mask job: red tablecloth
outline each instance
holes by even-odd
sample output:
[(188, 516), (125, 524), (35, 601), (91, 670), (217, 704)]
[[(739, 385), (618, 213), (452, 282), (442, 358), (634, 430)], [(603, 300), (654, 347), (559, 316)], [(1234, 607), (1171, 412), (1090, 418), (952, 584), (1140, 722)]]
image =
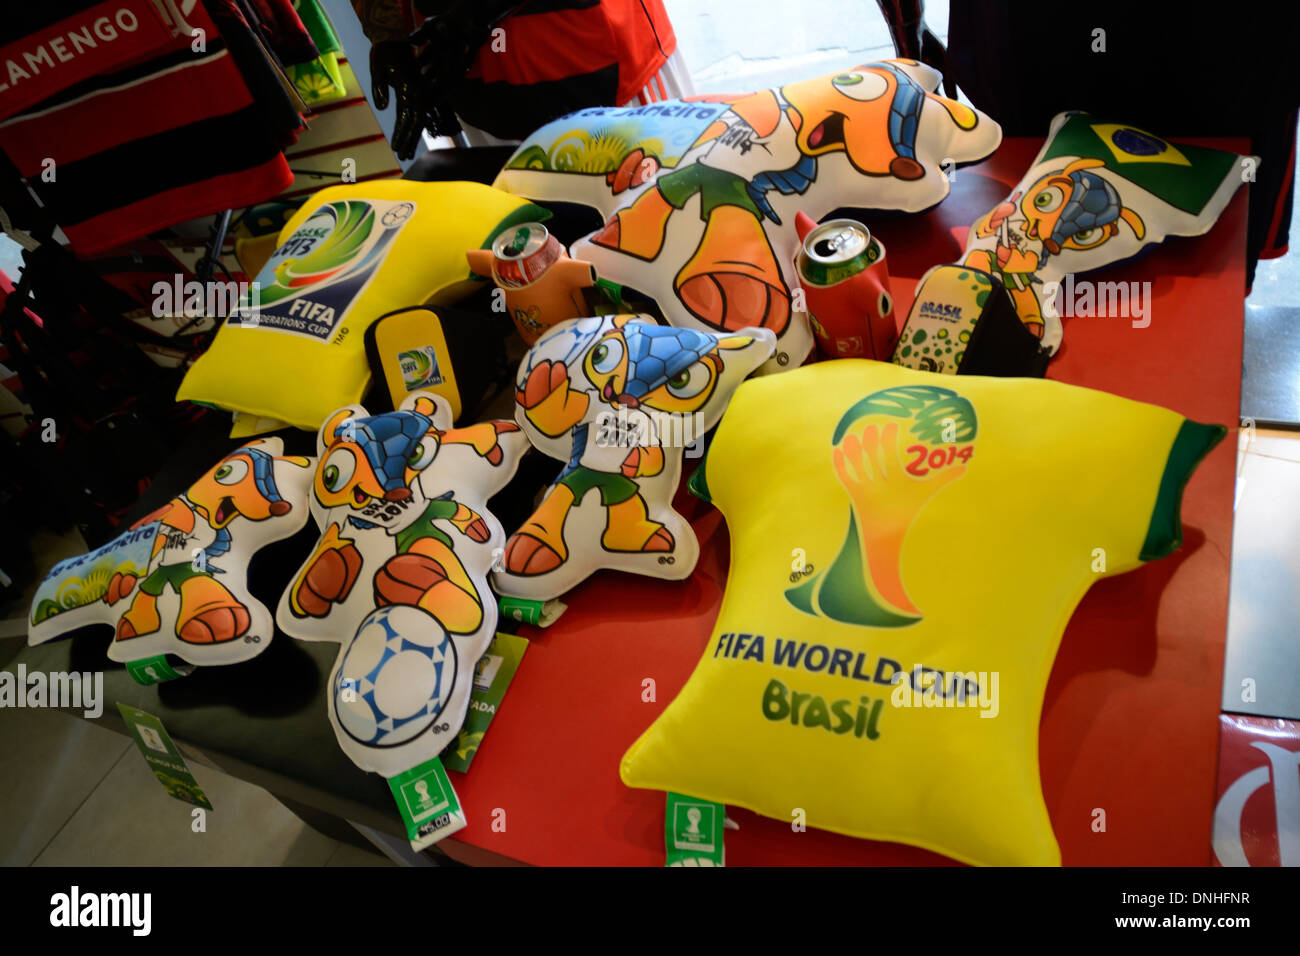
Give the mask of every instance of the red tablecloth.
[[(1231, 542), (1236, 430), (1197, 469), (1183, 498), (1184, 546), (1175, 555), (1096, 585), (1084, 599), (1065, 633), (1047, 691), (1040, 734), (1041, 778), (1065, 865), (1207, 865), (1210, 848)], [(452, 855), (484, 862), (501, 857), (533, 864), (658, 865), (664, 861), (664, 794), (625, 788), (617, 775), (621, 755), (682, 687), (706, 646), (725, 582), (730, 541), (719, 513), (681, 493), (677, 502), (700, 536), (702, 557), (692, 578), (678, 584), (603, 572), (566, 596), (568, 611), (548, 631), (524, 630), (533, 643), (468, 775), (452, 774), (470, 824), (445, 844)], [(1173, 239), (1137, 259), (1087, 276), (1098, 281), (1150, 281), (1153, 300), (1150, 327), (1135, 330), (1128, 319), (1066, 318), (1064, 348), (1049, 368), (1049, 377), (1169, 407), (1197, 421), (1235, 426), (1238, 417), (1242, 350), (1246, 189), (1241, 189), (1211, 233), (1196, 239)], [(1034, 158), (1038, 140), (1007, 140), (990, 161), (957, 171), (950, 198), (923, 216), (867, 223), (886, 245), (899, 316), (906, 316), (917, 280), (931, 265), (959, 260), (968, 224), (1005, 196)], [(729, 808), (740, 829), (726, 833), (728, 865), (951, 863), (933, 853), (897, 844), (858, 840), (820, 831), (793, 832), (788, 823)], [(642, 701), (646, 678), (654, 680), (655, 701)], [(1204, 140), (1204, 145), (1241, 149), (1240, 142)], [(1095, 830), (1096, 810), (1104, 810), (1105, 832)], [(779, 775), (780, 765), (758, 770)]]

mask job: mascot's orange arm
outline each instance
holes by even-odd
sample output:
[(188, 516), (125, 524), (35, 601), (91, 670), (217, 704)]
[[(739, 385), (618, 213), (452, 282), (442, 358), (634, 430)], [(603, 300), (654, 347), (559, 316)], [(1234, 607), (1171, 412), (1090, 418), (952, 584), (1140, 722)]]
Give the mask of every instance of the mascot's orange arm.
[(992, 227), (990, 223), (994, 210), (993, 210), (977, 221), (975, 228), (977, 236), (983, 238), (993, 235), (996, 230)]
[(781, 119), (782, 110), (772, 90), (764, 90), (745, 97), (731, 104), (731, 109), (751, 126), (757, 135), (764, 137), (769, 136), (775, 131)]
[(638, 463), (638, 475), (650, 477), (660, 474), (664, 466), (664, 452), (661, 446), (640, 446), (640, 459)]
[(525, 415), (542, 433), (550, 437), (556, 437), (569, 431), (580, 422), (585, 415), (589, 406), (589, 396), (582, 392), (566, 387), (553, 392), (543, 402), (531, 409), (525, 409)]
[(441, 434), (440, 443), (445, 444), (461, 444), (470, 445), (479, 456), (486, 456), (497, 443), (498, 430), (493, 422), (481, 422), (469, 426), (447, 430)]
[(172, 502), (168, 503), (158, 508), (134, 522), (129, 527), (130, 530), (136, 530), (149, 523), (160, 520), (170, 509)]
[(1041, 265), (1038, 254), (1031, 251), (1027, 252), (1012, 249), (1002, 266), (1002, 270), (1009, 274), (1031, 274), (1037, 271)]
[[(770, 136), (776, 129), (780, 122), (782, 110), (772, 90), (765, 90), (741, 97), (727, 96), (701, 96), (688, 98), (688, 101), (696, 101), (728, 104), (733, 112), (752, 127), (757, 135), (763, 137)], [(713, 123), (696, 141), (693, 145), (699, 145), (713, 140), (727, 130), (729, 125), (719, 120)]]
[[(193, 531), (195, 522), (195, 512), (179, 499), (174, 499), (154, 514), (156, 520), (160, 520), (163, 525), (183, 532), (188, 534)], [(152, 552), (152, 556), (156, 556), (166, 546), (166, 534), (161, 532), (155, 536)]]

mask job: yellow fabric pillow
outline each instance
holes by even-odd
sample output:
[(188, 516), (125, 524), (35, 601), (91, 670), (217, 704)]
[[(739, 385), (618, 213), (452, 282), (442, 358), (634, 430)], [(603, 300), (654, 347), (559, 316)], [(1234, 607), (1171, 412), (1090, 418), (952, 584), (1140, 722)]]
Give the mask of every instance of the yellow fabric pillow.
[(393, 180), (330, 187), (315, 193), (281, 230), (277, 249), (257, 276), (251, 315), (229, 319), (184, 379), (176, 398), (203, 402), (315, 429), (338, 406), (359, 402), (370, 378), (364, 348), (364, 330), (376, 318), (395, 309), (432, 302), (443, 304), (459, 299), (476, 287), (465, 259), (465, 248), (487, 247), (498, 231), (514, 223), (548, 217), (544, 210), (508, 193), (478, 183)]
[(845, 359), (748, 381), (736, 391), (708, 454), (701, 487), (725, 514), (731, 538), (731, 571), (710, 644), (683, 690), (624, 756), (620, 774), (628, 786), (668, 790), (792, 821), (802, 809), (808, 825), (859, 837), (908, 843), (981, 865), (1058, 864), (1060, 859), (1038, 777), (1038, 731), (1043, 694), (1065, 624), (1092, 582), (1170, 553), (1181, 543), (1180, 493), (1193, 468), (1225, 433), (1162, 408), (1047, 380), (939, 376), (866, 360)]

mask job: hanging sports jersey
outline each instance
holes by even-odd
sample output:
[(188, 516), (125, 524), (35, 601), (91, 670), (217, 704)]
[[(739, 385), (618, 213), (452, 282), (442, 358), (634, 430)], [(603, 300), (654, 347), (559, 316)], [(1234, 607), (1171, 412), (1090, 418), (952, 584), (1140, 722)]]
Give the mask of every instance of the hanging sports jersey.
[(285, 130), (270, 127), (244, 81), (223, 38), (203, 6), (195, 1), (168, 6), (174, 19), (164, 20), (152, 0), (113, 0), (107, 4), (77, 0), (53, 0), (11, 15), (0, 28), (0, 84), (0, 140), (0, 144), (79, 252), (97, 252), (180, 221), (262, 201), (286, 188), (293, 178), (281, 152)]
[(500, 24), (501, 31), (483, 45), (453, 99), (457, 114), (476, 127), (503, 138), (522, 139), (539, 126), (581, 107), (621, 105), (633, 100), (676, 49), (676, 39), (661, 0), (532, 0)]

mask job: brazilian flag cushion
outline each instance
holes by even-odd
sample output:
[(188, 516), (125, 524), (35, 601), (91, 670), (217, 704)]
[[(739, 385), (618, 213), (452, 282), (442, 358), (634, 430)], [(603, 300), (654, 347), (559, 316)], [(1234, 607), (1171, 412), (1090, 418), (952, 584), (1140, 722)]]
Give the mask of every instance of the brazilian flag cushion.
[(1053, 352), (1062, 340), (1061, 315), (1105, 315), (1150, 321), (1143, 305), (1130, 302), (1127, 290), (1088, 289), (1076, 302), (1072, 283), (1065, 289), (1071, 300), (1067, 304), (1058, 294), (1063, 279), (1127, 259), (1170, 236), (1200, 236), (1212, 227), (1240, 185), (1253, 179), (1257, 158), (1173, 142), (1132, 126), (1102, 120), (1083, 112), (1062, 112), (1053, 119), (1047, 139), (1034, 162), (1008, 197), (971, 225), (964, 264), (998, 275), (1012, 296), (1019, 318)]
[(281, 230), (278, 247), (256, 278), (250, 302), (241, 303), (241, 314), (225, 322), (210, 348), (189, 371), (176, 397), (291, 423), (314, 431), (336, 407), (359, 401), (370, 378), (364, 343), (366, 327), (379, 316), (410, 305), (452, 303), (477, 288), (465, 260), (464, 249), (486, 247), (500, 230), (518, 222), (548, 217), (544, 210), (507, 193), (478, 183), (392, 180), (330, 187), (315, 193)]
[(1169, 554), (1181, 544), (1180, 503), (1184, 483), (1226, 429), (1198, 424), (1166, 409), (1048, 380), (945, 376), (847, 358), (748, 381), (737, 390), (717, 431), (701, 478), (691, 482), (724, 512), (732, 542), (729, 578), (710, 643), (682, 691), (622, 758), (623, 782), (735, 805), (788, 821), (793, 808), (804, 808), (808, 825), (853, 836), (913, 844), (977, 865), (1052, 865), (1061, 862), (1038, 777), (1038, 731), (1043, 695), (1061, 636), (1076, 605), (1093, 582)]

